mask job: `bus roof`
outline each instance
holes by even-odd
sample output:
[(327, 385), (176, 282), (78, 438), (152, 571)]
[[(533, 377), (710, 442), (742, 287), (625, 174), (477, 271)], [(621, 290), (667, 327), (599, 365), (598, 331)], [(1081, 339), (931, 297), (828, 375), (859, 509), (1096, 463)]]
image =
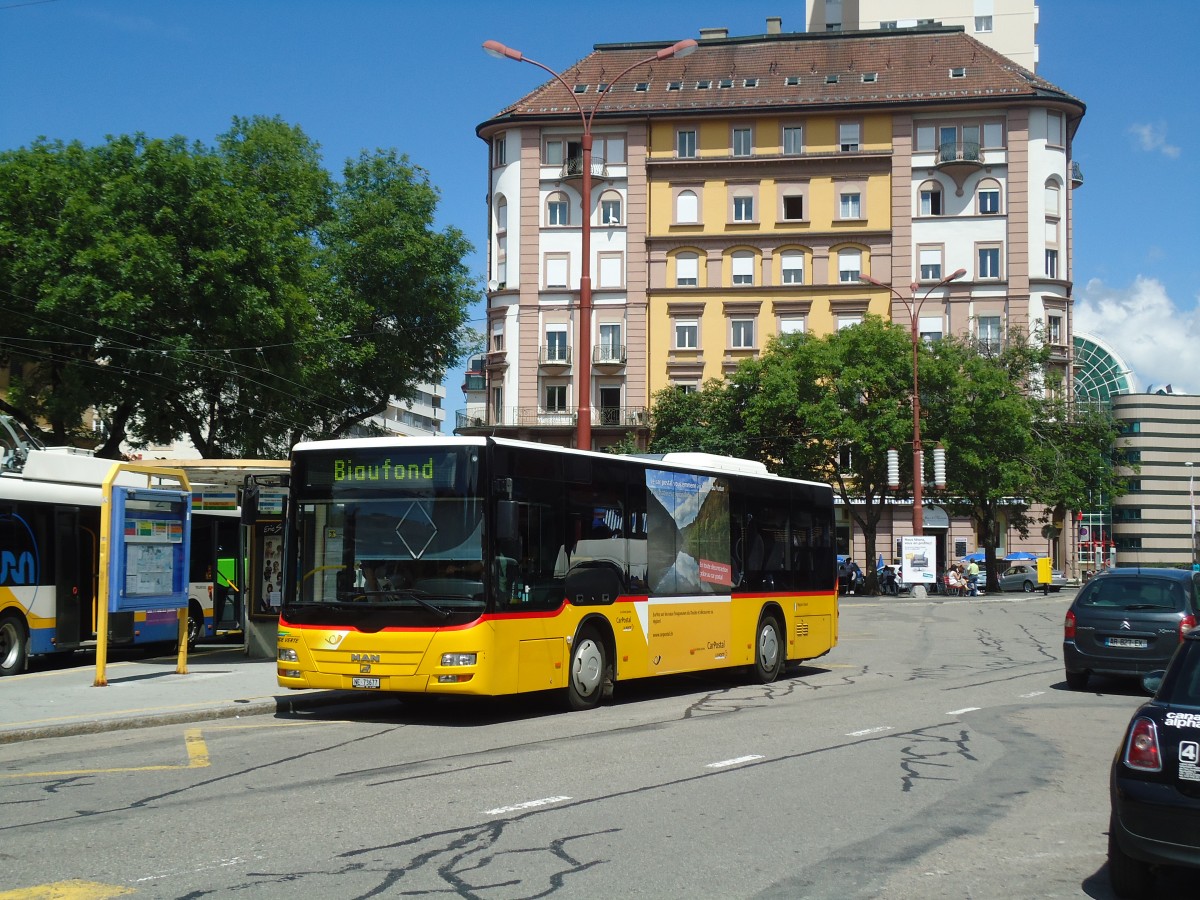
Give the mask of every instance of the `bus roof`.
[(716, 474), (736, 474), (813, 485), (833, 490), (828, 484), (812, 480), (785, 478), (770, 472), (764, 464), (758, 461), (698, 452), (675, 452), (663, 454), (635, 454), (619, 455), (507, 438), (483, 436), (433, 436), (427, 437), (396, 436), (388, 437), (354, 438), (308, 441), (295, 444), (292, 454), (320, 451), (361, 449), (387, 447), (432, 447), (441, 448), (496, 445), (517, 448), (525, 448), (611, 460), (624, 460), (641, 464), (657, 463), (682, 469), (699, 470)]

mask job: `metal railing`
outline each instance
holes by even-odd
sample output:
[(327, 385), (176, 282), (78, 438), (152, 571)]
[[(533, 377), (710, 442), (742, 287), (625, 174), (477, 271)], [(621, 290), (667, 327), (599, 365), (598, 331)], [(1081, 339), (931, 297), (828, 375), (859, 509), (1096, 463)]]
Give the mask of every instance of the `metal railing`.
[[(570, 157), (565, 160), (562, 167), (561, 176), (565, 178), (581, 177), (583, 173), (583, 157)], [(591, 167), (592, 178), (607, 178), (607, 168), (604, 160), (593, 157)]]
[(539, 355), (538, 360), (540, 365), (570, 365), (572, 359), (571, 348), (562, 346), (552, 345), (542, 345), (539, 349)]
[(624, 365), (627, 360), (627, 350), (626, 345), (600, 344), (593, 347), (593, 363), (604, 365)]
[(939, 144), (938, 163), (963, 162), (983, 163), (983, 156), (980, 144), (974, 141), (950, 141)]
[[(534, 406), (530, 407), (511, 407), (499, 411), (474, 407), (456, 412), (455, 431), (484, 428), (515, 427), (574, 428), (577, 423), (578, 407), (567, 407), (555, 409)], [(649, 409), (641, 406), (602, 407), (592, 409), (592, 423), (594, 427), (621, 428), (634, 428), (647, 426), (649, 422)]]

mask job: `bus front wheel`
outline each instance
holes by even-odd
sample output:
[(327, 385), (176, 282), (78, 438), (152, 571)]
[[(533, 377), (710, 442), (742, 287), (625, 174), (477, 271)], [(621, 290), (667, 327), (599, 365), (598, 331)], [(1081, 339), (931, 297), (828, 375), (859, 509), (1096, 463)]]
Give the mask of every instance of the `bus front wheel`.
[(20, 619), (12, 615), (0, 616), (0, 677), (19, 673), (24, 669), (27, 647), (27, 635), (23, 624)]
[(568, 679), (568, 704), (571, 710), (591, 709), (599, 704), (609, 678), (609, 667), (605, 645), (597, 632), (591, 628), (585, 628), (577, 636), (572, 648), (570, 669)]
[(755, 645), (755, 674), (760, 682), (766, 684), (776, 680), (782, 669), (785, 655), (781, 629), (778, 619), (771, 615), (766, 615), (760, 620)]

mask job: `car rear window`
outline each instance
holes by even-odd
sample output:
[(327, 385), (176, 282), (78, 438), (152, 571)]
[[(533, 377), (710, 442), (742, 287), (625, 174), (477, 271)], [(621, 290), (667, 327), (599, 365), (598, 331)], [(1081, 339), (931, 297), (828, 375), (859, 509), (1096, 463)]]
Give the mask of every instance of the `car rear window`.
[(1171, 664), (1171, 670), (1159, 694), (1159, 699), (1172, 704), (1195, 706), (1200, 706), (1200, 644), (1195, 641), (1185, 641), (1179, 648)]
[(1179, 582), (1161, 578), (1138, 578), (1115, 577), (1100, 579), (1079, 596), (1079, 605), (1122, 608), (1136, 607), (1169, 609), (1178, 611), (1184, 609), (1185, 599), (1183, 586)]

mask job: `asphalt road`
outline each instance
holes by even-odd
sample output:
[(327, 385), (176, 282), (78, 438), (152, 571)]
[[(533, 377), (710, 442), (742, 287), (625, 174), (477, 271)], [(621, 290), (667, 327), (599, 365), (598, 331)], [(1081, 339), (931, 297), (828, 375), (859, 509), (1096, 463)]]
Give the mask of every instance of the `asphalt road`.
[[(938, 602), (844, 598), (841, 645), (830, 655), (765, 688), (728, 674), (619, 685), (615, 702), (592, 712), (567, 714), (548, 698), (412, 706), (390, 701), (288, 717), (264, 716), (0, 745), (0, 892), (4, 900), (42, 896), (31, 891), (70, 881), (93, 892), (62, 897), (340, 896), (759, 898), (1106, 898), (1107, 767), (1125, 722), (1142, 697), (1135, 685), (1096, 679), (1087, 693), (1066, 690), (1060, 660), (1065, 594)], [(1192, 897), (1187, 875), (1174, 872), (1160, 882), (1159, 897)]]

